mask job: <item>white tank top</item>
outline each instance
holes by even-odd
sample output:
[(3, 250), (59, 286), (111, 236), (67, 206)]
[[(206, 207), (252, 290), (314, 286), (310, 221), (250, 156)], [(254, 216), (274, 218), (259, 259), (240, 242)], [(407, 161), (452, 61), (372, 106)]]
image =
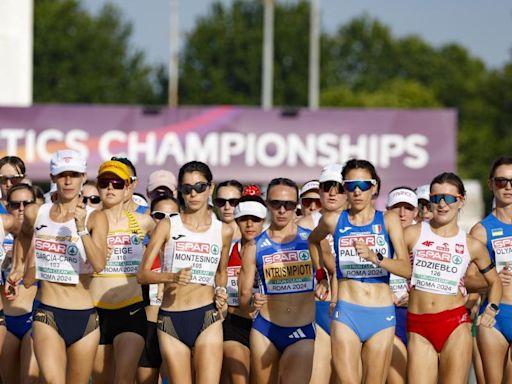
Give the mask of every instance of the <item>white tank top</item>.
[[(77, 284), (79, 280), (79, 274), (91, 274), (93, 271), (92, 267), (87, 261), (85, 251), (81, 237), (77, 233), (76, 225), (73, 219), (63, 223), (58, 223), (51, 220), (49, 213), (53, 203), (42, 205), (39, 209), (34, 226), (35, 243), (36, 275), (36, 279), (67, 284)], [(87, 213), (86, 224), (91, 213), (94, 209), (86, 206)]]
[(422, 222), (421, 227), (421, 233), (419, 238), (413, 249), (413, 267), (411, 283), (416, 289), (427, 292), (446, 295), (456, 295), (463, 277), (471, 260), (467, 244), (467, 234), (461, 228), (456, 236), (452, 237), (442, 237), (433, 233), (429, 224), (430, 223)]
[(212, 217), (212, 223), (207, 231), (198, 233), (188, 230), (181, 221), (180, 215), (175, 215), (170, 218), (170, 238), (166, 245), (164, 250), (163, 267), (163, 271), (175, 273), (184, 268), (192, 267), (192, 283), (203, 284), (213, 286), (215, 285), (215, 276), (221, 256), (222, 244), (222, 222), (217, 219)]

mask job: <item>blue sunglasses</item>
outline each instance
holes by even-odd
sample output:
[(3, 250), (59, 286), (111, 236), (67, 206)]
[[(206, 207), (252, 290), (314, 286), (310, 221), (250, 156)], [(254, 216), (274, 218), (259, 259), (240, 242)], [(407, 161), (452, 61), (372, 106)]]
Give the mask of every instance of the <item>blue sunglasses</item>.
[(441, 194), (431, 194), (430, 197), (430, 202), (434, 204), (438, 204), (443, 200), (444, 200), (446, 204), (450, 205), (458, 201), (458, 199), (463, 197), (461, 195)]
[(371, 188), (377, 184), (376, 180), (374, 179), (362, 179), (358, 180), (344, 180), (342, 184), (343, 184), (344, 189), (349, 191), (350, 192), (354, 192), (356, 188), (358, 188), (363, 192), (370, 190)]

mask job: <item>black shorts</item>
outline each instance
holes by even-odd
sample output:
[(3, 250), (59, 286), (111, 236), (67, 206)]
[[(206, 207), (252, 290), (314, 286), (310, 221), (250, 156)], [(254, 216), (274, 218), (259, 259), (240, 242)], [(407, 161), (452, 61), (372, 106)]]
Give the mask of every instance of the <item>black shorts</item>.
[(139, 367), (154, 368), (160, 368), (162, 363), (162, 359), (157, 334), (157, 325), (155, 322), (147, 321), (147, 335), (144, 348), (141, 357), (139, 361)]
[(223, 323), (223, 329), (224, 341), (236, 341), (242, 344), (248, 348), (250, 348), (250, 341), (249, 337), (252, 326), (252, 320), (232, 314), (228, 313)]
[(144, 305), (142, 301), (132, 305), (118, 309), (108, 309), (96, 308), (99, 316), (100, 332), (100, 345), (108, 345), (113, 344), (114, 338), (118, 335), (125, 332), (132, 332), (138, 334), (145, 339), (147, 330), (147, 320)]

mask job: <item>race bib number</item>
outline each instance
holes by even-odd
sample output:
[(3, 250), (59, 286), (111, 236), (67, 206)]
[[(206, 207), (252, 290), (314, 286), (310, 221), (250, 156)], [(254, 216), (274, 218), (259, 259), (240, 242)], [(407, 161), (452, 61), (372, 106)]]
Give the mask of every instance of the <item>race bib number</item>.
[(416, 251), (414, 258), (413, 274), (412, 279), (416, 288), (428, 292), (449, 295), (455, 295), (458, 291), (458, 286), (461, 278), (464, 273), (467, 266), (462, 255), (436, 250), (426, 249), (421, 249)]
[(36, 279), (67, 284), (77, 284), (79, 280), (79, 276), (81, 260), (77, 246), (69, 242), (56, 242), (49, 240), (35, 239), (35, 246), (36, 268)]
[(293, 293), (304, 292), (313, 290), (313, 275), (312, 264), (309, 251), (305, 250), (298, 251), (295, 250), (291, 251), (283, 251), (268, 255), (262, 256), (263, 264), (263, 270), (266, 288), (267, 293)]
[(135, 234), (116, 234), (107, 236), (107, 243), (110, 250), (109, 258), (102, 274), (120, 274), (135, 275), (139, 268), (142, 250), (142, 242), (139, 236)]
[(351, 278), (363, 278), (387, 276), (388, 272), (384, 269), (375, 265), (359, 256), (354, 246), (354, 241), (363, 241), (374, 253), (380, 253), (385, 257), (389, 257), (388, 252), (388, 247), (384, 235), (368, 234), (370, 235), (360, 235), (340, 237), (338, 243), (338, 258), (339, 266), (344, 277)]
[(166, 268), (171, 272), (176, 273), (185, 268), (192, 267), (192, 283), (205, 284), (214, 286), (214, 280), (221, 254), (221, 250), (219, 244), (215, 244), (181, 241), (174, 242), (174, 254), (170, 264), (166, 262)]
[(495, 239), (491, 241), (492, 247), (495, 253), (496, 269), (498, 273), (505, 267), (507, 262), (512, 266), (512, 237), (502, 237), (504, 238)]

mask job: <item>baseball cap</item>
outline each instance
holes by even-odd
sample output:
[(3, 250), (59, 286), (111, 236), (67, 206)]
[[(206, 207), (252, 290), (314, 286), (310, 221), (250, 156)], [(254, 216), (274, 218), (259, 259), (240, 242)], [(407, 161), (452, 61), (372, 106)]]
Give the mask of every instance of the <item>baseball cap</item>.
[(342, 183), (342, 177), (341, 173), (343, 166), (340, 164), (329, 164), (322, 169), (321, 174), (319, 179), (319, 183), (322, 183), (328, 181), (335, 181), (341, 183)]
[(300, 197), (306, 193), (307, 192), (313, 190), (319, 190), (319, 181), (317, 180), (312, 180), (307, 182), (302, 186), (302, 187), (299, 194)]
[(176, 192), (177, 182), (175, 175), (171, 172), (166, 170), (160, 169), (162, 170), (157, 170), (151, 173), (148, 180), (147, 190), (148, 194), (160, 187), (165, 187), (174, 193)]
[(390, 208), (397, 204), (402, 203), (406, 203), (416, 208), (418, 207), (418, 200), (417, 196), (415, 192), (409, 189), (405, 188), (399, 188), (389, 192), (386, 207)]
[(428, 201), (430, 198), (430, 186), (431, 185), (427, 184), (425, 185), (424, 185), (417, 187), (415, 191), (417, 196), (417, 199), (423, 199)]
[(101, 165), (98, 171), (98, 177), (105, 173), (112, 173), (124, 180), (130, 180), (131, 172), (128, 166), (121, 162), (116, 160), (108, 160)]
[(50, 163), (50, 171), (51, 175), (55, 176), (59, 174), (67, 171), (83, 173), (86, 173), (86, 161), (84, 157), (78, 152), (73, 150), (59, 150), (53, 154)]
[(236, 219), (240, 217), (247, 216), (254, 216), (262, 219), (266, 218), (267, 210), (265, 206), (259, 202), (255, 201), (245, 201), (238, 203), (234, 210), (234, 218)]

